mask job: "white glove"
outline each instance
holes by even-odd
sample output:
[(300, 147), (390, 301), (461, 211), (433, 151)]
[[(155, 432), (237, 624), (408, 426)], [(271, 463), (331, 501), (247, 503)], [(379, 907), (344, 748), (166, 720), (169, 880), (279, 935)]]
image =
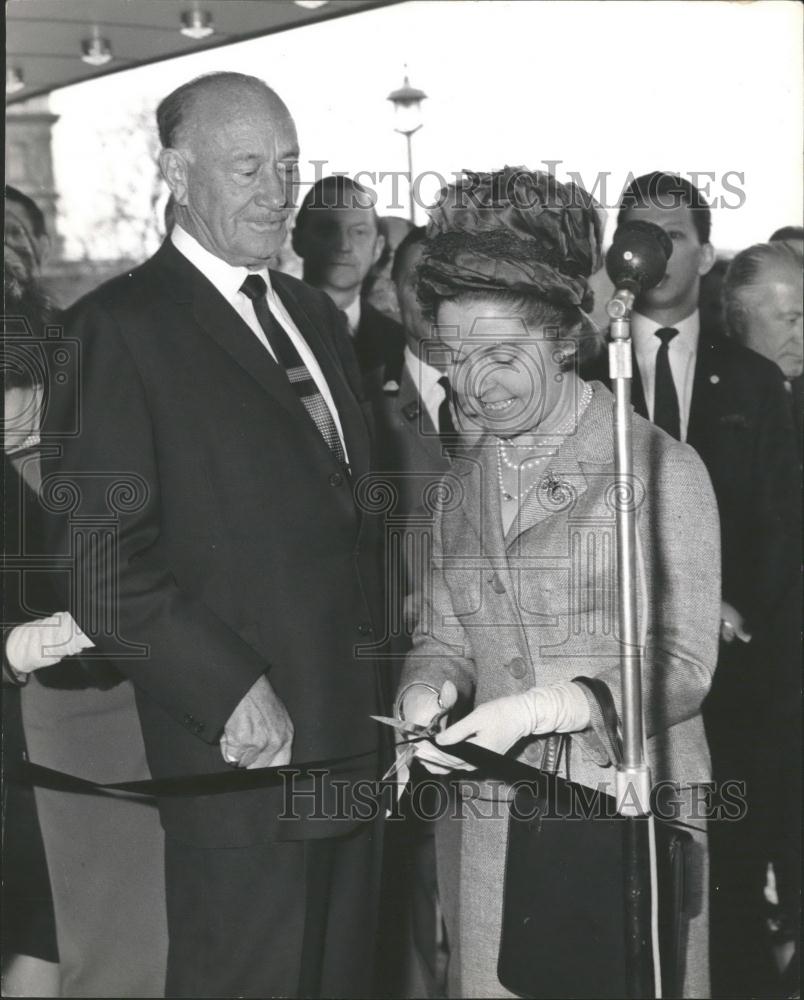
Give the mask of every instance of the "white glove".
[(16, 626), (9, 634), (6, 640), (5, 653), (9, 664), (17, 673), (26, 674), (43, 667), (50, 666), (59, 662), (65, 657), (74, 655), (87, 648), (93, 647), (94, 643), (86, 637), (68, 612), (61, 612), (42, 619)]
[[(438, 746), (447, 746), (466, 740), (501, 754), (505, 753), (520, 740), (531, 735), (573, 732), (586, 728), (590, 721), (589, 705), (581, 687), (571, 682), (564, 682), (542, 687), (534, 687), (521, 694), (499, 698), (482, 704), (463, 719), (446, 729), (435, 738)], [(475, 769), (461, 762), (461, 769)]]

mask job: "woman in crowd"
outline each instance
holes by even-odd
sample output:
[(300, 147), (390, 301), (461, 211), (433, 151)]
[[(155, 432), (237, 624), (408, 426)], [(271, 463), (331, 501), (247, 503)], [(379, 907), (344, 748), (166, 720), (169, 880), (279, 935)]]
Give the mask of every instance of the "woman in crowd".
[[(3, 360), (4, 404), (3, 480), (4, 504), (3, 542), (4, 560), (3, 587), (3, 648), (3, 785), (2, 789), (3, 893), (4, 930), (2, 956), (3, 996), (59, 996), (58, 952), (51, 890), (33, 791), (12, 781), (14, 765), (25, 753), (19, 689), (27, 682), (31, 658), (27, 650), (35, 627), (22, 624), (32, 617), (27, 608), (40, 597), (32, 592), (23, 596), (19, 574), (6, 569), (5, 559), (25, 552), (21, 535), (23, 524), (28, 526), (30, 544), (35, 542), (31, 521), (36, 509), (34, 488), (37, 477), (30, 450), (34, 437), (30, 429), (31, 415), (37, 411), (42, 389), (35, 368), (23, 351), (11, 350), (4, 329)], [(45, 317), (45, 304), (25, 277), (23, 257), (7, 244), (4, 263), (4, 303), (6, 315)]]
[[(546, 174), (508, 169), (477, 176), (444, 191), (431, 216), (418, 290), (449, 356), (449, 374), (464, 445), (444, 483), (444, 501), (434, 525), (433, 558), (424, 613), (403, 673), (396, 706), (400, 717), (427, 725), (442, 708), (451, 708), (450, 724), (432, 744), (420, 744), (417, 754), (432, 773), (453, 773), (451, 809), (436, 828), (438, 877), (450, 948), (449, 988), (452, 996), (506, 996), (497, 974), (508, 819), (505, 810), (481, 810), (463, 798), (506, 799), (506, 787), (483, 781), (466, 784), (466, 765), (447, 751), (463, 738), (538, 766), (548, 734), (568, 733), (572, 779), (613, 793), (614, 774), (598, 712), (574, 677), (591, 675), (607, 683), (620, 710), (619, 658), (614, 587), (613, 397), (600, 383), (584, 383), (575, 372), (579, 362), (599, 349), (600, 337), (586, 316), (591, 304), (587, 278), (599, 266), (600, 220), (589, 195)], [(635, 415), (633, 427), (635, 504), (644, 571), (638, 614), (648, 622), (643, 677), (648, 754), (654, 780), (672, 779), (684, 789), (710, 779), (710, 764), (700, 712), (716, 662), (719, 619), (719, 531), (715, 502), (706, 472), (695, 452)], [(684, 996), (708, 996), (705, 831), (698, 831), (692, 848)]]
[[(92, 645), (63, 607), (67, 604), (64, 575), (46, 571), (42, 522), (39, 423), (47, 398), (47, 363), (43, 349), (41, 326), (52, 319), (29, 260), (7, 243), (5, 248), (3, 357), (4, 391), (4, 552), (3, 595), (3, 736), (3, 764), (11, 768), (26, 754), (34, 762), (100, 781), (149, 776), (130, 685), (106, 661), (75, 656)], [(167, 945), (163, 866), (163, 836), (153, 803), (121, 797), (83, 795), (3, 781), (3, 996), (163, 996)]]

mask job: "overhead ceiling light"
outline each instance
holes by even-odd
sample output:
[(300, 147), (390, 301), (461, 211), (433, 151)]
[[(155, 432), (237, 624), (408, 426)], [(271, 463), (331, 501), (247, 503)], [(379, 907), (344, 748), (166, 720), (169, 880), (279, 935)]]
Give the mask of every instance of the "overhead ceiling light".
[(25, 87), (24, 77), (21, 69), (14, 67), (7, 67), (6, 82), (6, 92), (9, 94), (17, 93)]
[(182, 26), (180, 30), (182, 35), (197, 40), (205, 38), (213, 34), (215, 30), (211, 14), (207, 11), (202, 11), (197, 8), (181, 13), (181, 22)]
[(100, 36), (99, 29), (95, 26), (91, 37), (83, 40), (81, 44), (82, 52), (81, 59), (86, 63), (93, 66), (101, 66), (106, 64), (111, 61), (113, 57), (111, 46), (108, 40)]
[(306, 9), (313, 10), (325, 5), (329, 0), (294, 0), (294, 3), (298, 6)]

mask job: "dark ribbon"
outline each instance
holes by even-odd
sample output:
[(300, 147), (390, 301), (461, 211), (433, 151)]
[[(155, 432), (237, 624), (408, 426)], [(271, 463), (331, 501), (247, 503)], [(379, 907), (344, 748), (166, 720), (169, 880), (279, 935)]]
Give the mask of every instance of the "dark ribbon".
[[(226, 771), (197, 775), (166, 777), (107, 783), (96, 782), (28, 761), (20, 761), (12, 770), (11, 779), (19, 782), (60, 791), (88, 794), (100, 794), (118, 792), (154, 797), (180, 797), (228, 793), (278, 785), (295, 775), (311, 775), (315, 772), (339, 769), (350, 763), (373, 756), (374, 751), (349, 756), (326, 758), (301, 764)], [(544, 776), (537, 769), (495, 752), (465, 741), (446, 748), (449, 753), (494, 775), (509, 783), (520, 781), (538, 782)], [(415, 738), (407, 742), (419, 742), (422, 738)]]

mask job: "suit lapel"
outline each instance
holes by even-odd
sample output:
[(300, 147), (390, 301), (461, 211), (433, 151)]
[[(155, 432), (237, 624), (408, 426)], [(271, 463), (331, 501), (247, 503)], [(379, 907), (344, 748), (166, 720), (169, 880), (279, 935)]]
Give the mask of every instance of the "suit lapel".
[[(529, 564), (528, 554), (522, 551), (525, 531), (549, 517), (557, 515), (566, 523), (578, 500), (588, 489), (588, 478), (583, 466), (610, 465), (613, 461), (613, 396), (602, 384), (593, 382), (594, 395), (582, 419), (583, 433), (567, 437), (543, 476), (544, 486), (534, 491), (522, 507), (519, 518), (514, 521), (505, 538), (502, 531), (501, 503), (496, 466), (496, 440), (489, 435), (453, 460), (452, 471), (461, 479), (462, 495), (459, 509), (463, 517), (461, 526), (455, 531), (449, 550), (465, 557), (477, 553), (488, 563), (487, 580), (499, 595), (505, 594), (511, 621), (518, 623), (523, 650), (530, 649), (521, 611), (519, 556), (525, 555), (525, 566)], [(505, 591), (497, 589), (497, 580), (503, 584)]]
[[(496, 439), (486, 435), (475, 445), (453, 459), (451, 471), (459, 477), (463, 490), (459, 509), (463, 517), (463, 528), (456, 531), (454, 541), (448, 548), (458, 554), (458, 561), (476, 555), (488, 565), (485, 569), (479, 558), (477, 572), (481, 577), (479, 584), (482, 592), (484, 582), (488, 582), (498, 594), (505, 594), (509, 610), (509, 620), (518, 622), (521, 628), (521, 617), (517, 599), (518, 589), (509, 562), (503, 537), (499, 493), (494, 462), (496, 454)], [(498, 589), (502, 583), (504, 590)]]
[(566, 438), (556, 454), (548, 463), (537, 485), (525, 498), (505, 537), (505, 543), (509, 551), (517, 548), (517, 543), (525, 532), (549, 516), (571, 510), (579, 497), (588, 489), (587, 478), (577, 458), (576, 437)]
[(401, 372), (399, 392), (394, 402), (394, 408), (398, 414), (400, 423), (412, 447), (421, 453), (427, 461), (428, 467), (437, 466), (447, 470), (450, 465), (449, 459), (444, 455), (443, 448), (437, 429), (431, 419), (406, 364)]
[(632, 356), (633, 360), (632, 369), (632, 383), (631, 387), (632, 403), (635, 412), (646, 419), (649, 419), (641, 375), (635, 352), (632, 347)]
[(257, 382), (294, 416), (299, 416), (305, 412), (285, 373), (234, 309), (206, 279), (199, 275), (199, 280), (196, 284), (193, 305), (194, 317), (199, 326)]
[[(185, 258), (167, 238), (153, 259), (174, 298), (191, 305), (194, 319), (200, 329), (208, 336), (297, 421), (307, 434), (311, 447), (319, 451), (322, 460), (334, 463), (335, 459), (284, 373), (242, 318), (200, 271)], [(368, 433), (361, 415), (355, 417), (354, 410), (359, 410), (346, 387), (339, 368), (323, 345), (317, 330), (307, 313), (281, 283), (281, 276), (276, 283), (283, 303), (313, 352), (331, 389), (347, 441), (347, 447), (355, 476), (368, 470)], [(276, 278), (276, 272), (271, 272), (272, 283)]]
[(304, 411), (285, 374), (258, 340), (254, 333), (234, 309), (200, 271), (185, 258), (168, 238), (153, 259), (155, 265), (163, 269), (162, 274), (173, 297), (178, 301), (191, 305), (194, 319), (200, 329), (208, 336), (254, 380), (295, 418)]
[(717, 424), (716, 407), (716, 396), (720, 382), (717, 370), (718, 352), (715, 343), (705, 338), (702, 331), (699, 341), (696, 360), (687, 436), (687, 442), (698, 450), (700, 444), (708, 435), (709, 429)]
[(593, 395), (575, 433), (564, 438), (557, 453), (548, 463), (537, 485), (524, 500), (506, 535), (505, 542), (509, 550), (523, 533), (549, 516), (557, 514), (570, 514), (578, 499), (588, 490), (587, 476), (582, 465), (591, 464), (610, 464), (613, 460), (613, 395), (599, 382), (592, 382)]

